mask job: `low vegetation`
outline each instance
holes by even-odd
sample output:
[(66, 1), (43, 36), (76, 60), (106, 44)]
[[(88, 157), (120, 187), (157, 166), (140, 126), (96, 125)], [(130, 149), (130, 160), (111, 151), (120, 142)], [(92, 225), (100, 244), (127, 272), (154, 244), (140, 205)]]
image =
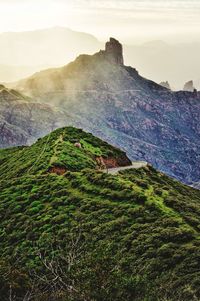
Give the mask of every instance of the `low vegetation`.
[[(132, 162), (127, 158), (125, 153), (103, 141), (93, 136), (92, 134), (81, 131), (83, 130), (70, 127), (59, 129), (51, 133), (42, 139), (40, 139), (30, 147), (20, 147), (0, 150), (0, 169), (1, 177), (8, 180), (10, 177), (25, 176), (37, 174), (45, 174), (52, 166), (58, 166), (63, 167), (70, 171), (79, 171), (85, 168), (100, 168), (96, 159), (98, 157), (109, 158), (113, 158), (129, 166)], [(77, 142), (82, 147), (74, 147)]]
[[(71, 128), (57, 130), (30, 147), (23, 147), (0, 151), (0, 240), (0, 295), (2, 301), (12, 300), (55, 301), (83, 301), (88, 300), (106, 301), (110, 300), (129, 301), (176, 301), (200, 300), (200, 235), (200, 192), (184, 185), (158, 172), (150, 166), (139, 169), (126, 170), (115, 176), (97, 170), (95, 156), (119, 157), (125, 154), (94, 137), (79, 130)], [(48, 167), (54, 164), (60, 164), (67, 169), (63, 175), (48, 173)], [(73, 145), (78, 142), (82, 144), (81, 150)]]

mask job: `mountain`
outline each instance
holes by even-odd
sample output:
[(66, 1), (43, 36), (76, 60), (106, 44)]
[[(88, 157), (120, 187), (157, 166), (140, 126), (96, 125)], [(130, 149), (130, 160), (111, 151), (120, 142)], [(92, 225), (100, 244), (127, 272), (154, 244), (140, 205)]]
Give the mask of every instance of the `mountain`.
[[(72, 127), (58, 129), (42, 139), (40, 139), (30, 147), (24, 146), (18, 148), (14, 147), (9, 149), (1, 150), (1, 175), (3, 179), (8, 179), (11, 177), (16, 177), (24, 175), (31, 175), (49, 173), (53, 173), (62, 174), (62, 171), (79, 171), (85, 168), (97, 169), (102, 168), (122, 166), (131, 165), (131, 162), (125, 154), (125, 153), (88, 133), (84, 133), (81, 129), (77, 129)], [(8, 171), (6, 167), (9, 167)]]
[(193, 79), (196, 87), (200, 90), (200, 85), (199, 70), (200, 66), (198, 58), (198, 54), (200, 50), (200, 45), (199, 41), (195, 42), (187, 43), (176, 43), (172, 44), (161, 41), (153, 41), (138, 45), (124, 45), (125, 58), (126, 56), (125, 62), (130, 65), (135, 66), (140, 72), (144, 77), (150, 78), (158, 83), (167, 79), (175, 90), (180, 90), (183, 88), (183, 84), (189, 79)]
[(1, 239), (0, 250), (1, 254), (0, 263), (0, 292), (2, 301), (14, 298), (21, 301), (28, 297), (32, 300), (76, 301), (93, 300), (143, 301), (178, 300), (186, 301), (199, 299), (199, 270), (200, 192), (184, 185), (158, 172), (150, 166), (139, 169), (131, 169), (114, 176), (101, 171), (100, 157), (105, 162), (118, 162), (117, 165), (129, 165), (130, 161), (124, 152), (79, 129), (68, 127), (56, 130), (28, 147), (17, 147), (0, 151), (0, 231)]
[[(91, 54), (103, 48), (103, 43), (93, 36), (89, 34), (75, 31), (68, 28), (60, 27), (55, 27), (51, 28), (43, 29), (33, 31), (21, 32), (7, 32), (0, 34), (0, 82), (7, 82), (15, 81), (28, 76), (37, 71), (57, 66), (61, 66), (71, 61), (81, 53), (86, 53)], [(124, 45), (125, 63), (135, 67), (143, 76), (151, 79), (159, 83), (168, 79), (174, 90), (182, 89), (184, 83), (189, 79), (193, 79), (195, 87), (200, 90), (200, 82), (199, 73), (200, 65), (199, 60), (200, 42), (186, 43), (178, 43), (172, 44), (161, 41), (152, 41), (137, 45), (135, 41), (130, 41), (131, 44)]]
[(38, 138), (54, 129), (63, 125), (66, 123), (70, 123), (73, 118), (69, 114), (65, 113), (58, 109), (46, 104), (41, 104), (26, 96), (13, 89), (9, 89), (2, 85), (0, 85), (0, 147), (5, 148), (10, 146), (25, 145), (29, 144), (34, 141)]
[[(0, 34), (0, 65), (15, 66), (17, 73), (14, 80), (14, 69), (8, 80), (8, 72), (2, 77), (2, 81), (13, 81), (20, 77), (23, 78), (26, 72), (34, 72), (42, 68), (38, 66), (43, 66), (43, 69), (53, 66), (63, 65), (66, 62), (68, 62), (75, 58), (80, 52), (87, 53), (92, 53), (100, 48), (101, 43), (96, 38), (89, 34), (74, 31), (67, 28), (57, 27), (52, 28), (22, 32), (6, 32)], [(5, 67), (0, 67), (0, 75), (1, 73), (1, 69), (5, 71)]]
[(17, 83), (14, 87), (23, 93), (37, 99), (40, 103), (47, 103), (61, 108), (82, 121), (82, 127), (107, 141), (125, 150), (131, 159), (137, 159), (149, 162), (162, 171), (188, 184), (199, 181), (200, 177), (199, 163), (200, 131), (199, 123), (200, 117), (200, 93), (196, 91), (192, 92), (182, 91), (174, 92), (140, 76), (137, 70), (123, 64), (123, 52), (119, 42), (112, 38), (106, 45), (106, 51), (102, 50), (94, 55), (81, 55), (73, 62), (61, 68), (56, 68), (43, 71)]

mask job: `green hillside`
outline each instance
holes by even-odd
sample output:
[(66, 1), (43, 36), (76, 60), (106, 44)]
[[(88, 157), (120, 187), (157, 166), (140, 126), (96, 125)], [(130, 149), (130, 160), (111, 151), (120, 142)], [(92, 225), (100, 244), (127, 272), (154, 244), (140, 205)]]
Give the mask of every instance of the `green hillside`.
[[(66, 171), (79, 171), (85, 168), (99, 169), (104, 167), (98, 159), (101, 157), (105, 160), (112, 159), (116, 165), (131, 165), (131, 161), (129, 160), (124, 152), (95, 137), (92, 134), (83, 132), (81, 129), (77, 129), (73, 127), (67, 127), (58, 129), (48, 135), (42, 139), (40, 139), (30, 147), (20, 147), (0, 150), (0, 173), (2, 178), (7, 179), (18, 176), (26, 176), (36, 174), (44, 174), (56, 167)], [(76, 142), (80, 144), (81, 148), (75, 147)]]
[[(30, 147), (23, 147), (5, 150), (0, 152), (0, 265), (0, 291), (1, 301), (13, 300), (56, 301), (83, 301), (88, 300), (109, 301), (136, 301), (176, 301), (200, 300), (200, 213), (200, 192), (184, 185), (158, 172), (149, 166), (144, 168), (124, 171), (115, 176), (103, 173), (96, 158), (112, 158), (116, 164), (129, 161), (123, 152), (80, 130), (72, 128), (64, 128), (53, 132)], [(51, 167), (64, 167), (62, 176), (52, 172)], [(81, 142), (81, 148), (74, 147), (77, 142)]]

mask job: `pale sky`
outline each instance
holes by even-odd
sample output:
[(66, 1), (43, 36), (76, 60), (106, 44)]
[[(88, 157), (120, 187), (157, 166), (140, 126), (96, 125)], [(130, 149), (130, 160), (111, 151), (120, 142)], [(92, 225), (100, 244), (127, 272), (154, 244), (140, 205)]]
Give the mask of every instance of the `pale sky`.
[(11, 0), (0, 0), (0, 32), (11, 31), (24, 31), (57, 26), (64, 26), (76, 30), (91, 33), (101, 40), (105, 40), (107, 37), (112, 35), (127, 43), (138, 43), (150, 40), (161, 39), (167, 41), (200, 41), (200, 0), (103, 0)]

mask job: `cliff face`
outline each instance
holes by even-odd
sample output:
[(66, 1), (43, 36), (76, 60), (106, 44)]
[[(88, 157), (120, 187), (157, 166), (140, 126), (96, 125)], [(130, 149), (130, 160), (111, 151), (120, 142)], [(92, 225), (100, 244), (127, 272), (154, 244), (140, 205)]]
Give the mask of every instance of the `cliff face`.
[[(61, 68), (44, 71), (18, 83), (17, 88), (21, 89), (26, 93), (37, 98), (41, 102), (49, 103), (58, 106), (71, 114), (76, 116), (75, 120), (79, 120), (81, 127), (125, 150), (131, 159), (144, 160), (152, 164), (157, 168), (187, 183), (199, 182), (200, 177), (199, 162), (200, 136), (200, 93), (196, 91), (192, 92), (184, 91), (174, 92), (140, 76), (134, 68), (122, 65), (123, 58), (120, 46), (113, 49), (113, 40), (107, 43), (106, 50), (92, 56), (82, 55), (73, 62)], [(109, 61), (110, 53), (112, 57)]]
[(123, 53), (123, 49), (122, 44), (118, 43), (120, 42), (113, 38), (110, 38), (110, 41), (106, 43), (105, 50), (105, 54), (108, 59), (111, 63), (114, 63), (120, 65), (124, 65)]

